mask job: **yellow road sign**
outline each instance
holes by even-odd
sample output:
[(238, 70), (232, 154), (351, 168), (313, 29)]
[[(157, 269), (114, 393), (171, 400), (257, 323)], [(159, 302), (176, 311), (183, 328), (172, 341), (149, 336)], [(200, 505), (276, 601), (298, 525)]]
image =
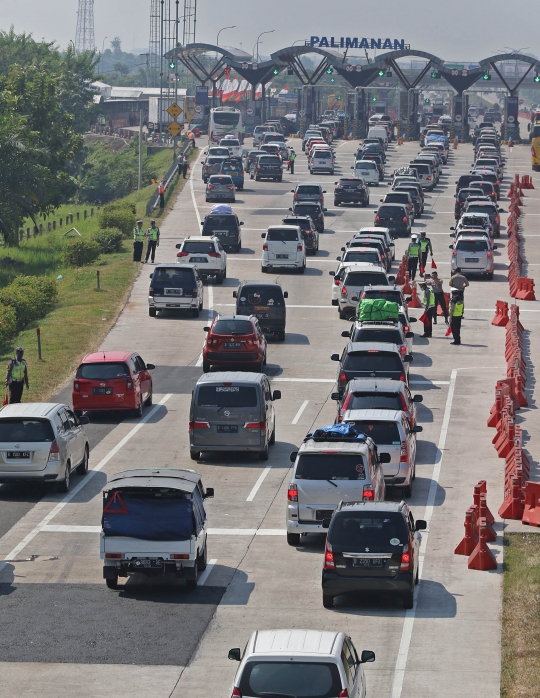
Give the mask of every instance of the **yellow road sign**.
[(169, 124), (167, 128), (170, 134), (174, 137), (179, 136), (177, 135), (181, 132), (182, 128), (178, 123), (174, 121)]
[(183, 111), (181, 107), (176, 103), (172, 103), (166, 110), (173, 119), (176, 119), (182, 112)]

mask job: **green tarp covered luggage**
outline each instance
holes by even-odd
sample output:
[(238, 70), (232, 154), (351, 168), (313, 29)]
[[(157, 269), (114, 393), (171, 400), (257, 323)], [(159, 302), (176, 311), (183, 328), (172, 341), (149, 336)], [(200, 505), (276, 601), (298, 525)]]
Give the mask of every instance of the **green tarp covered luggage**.
[(399, 316), (399, 307), (397, 303), (380, 299), (364, 299), (358, 303), (358, 317), (360, 321), (374, 321), (397, 320)]

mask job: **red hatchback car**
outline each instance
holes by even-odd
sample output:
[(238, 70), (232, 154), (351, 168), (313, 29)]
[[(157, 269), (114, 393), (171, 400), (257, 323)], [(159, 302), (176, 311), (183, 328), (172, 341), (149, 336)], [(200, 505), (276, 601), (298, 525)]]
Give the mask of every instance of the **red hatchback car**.
[(149, 371), (156, 367), (152, 364), (146, 364), (136, 352), (114, 351), (103, 351), (86, 355), (78, 367), (72, 390), (72, 402), (75, 414), (79, 416), (85, 411), (134, 410), (139, 417), (143, 415), (143, 405), (151, 406), (152, 402), (152, 378)]
[(208, 372), (212, 366), (232, 366), (245, 367), (262, 373), (266, 360), (267, 342), (256, 317), (252, 315), (235, 315), (233, 316), (217, 316), (214, 320), (212, 326), (203, 328), (207, 335), (203, 350), (203, 372)]

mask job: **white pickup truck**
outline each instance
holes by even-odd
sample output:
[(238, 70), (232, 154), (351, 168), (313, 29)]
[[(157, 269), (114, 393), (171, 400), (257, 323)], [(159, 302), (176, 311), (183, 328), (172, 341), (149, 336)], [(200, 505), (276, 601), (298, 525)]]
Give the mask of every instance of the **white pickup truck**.
[(198, 576), (207, 566), (207, 520), (204, 504), (204, 499), (215, 496), (213, 488), (204, 488), (199, 474), (191, 470), (166, 468), (158, 469), (143, 468), (125, 471), (112, 476), (103, 490), (103, 506), (102, 529), (100, 540), (100, 557), (104, 560), (103, 575), (108, 588), (118, 589), (118, 578), (140, 573), (149, 576), (162, 576), (168, 573), (185, 580), (188, 588), (196, 588)]

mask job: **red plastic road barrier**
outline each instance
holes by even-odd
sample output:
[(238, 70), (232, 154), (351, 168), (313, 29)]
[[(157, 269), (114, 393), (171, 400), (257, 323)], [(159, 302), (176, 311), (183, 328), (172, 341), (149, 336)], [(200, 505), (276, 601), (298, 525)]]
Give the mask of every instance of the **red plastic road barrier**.
[[(444, 295), (445, 300), (447, 309), (449, 308), (450, 300), (450, 294), (445, 292)], [(437, 316), (443, 316), (444, 314), (441, 306), (439, 304), (437, 311)]]
[(471, 554), (468, 561), (468, 568), (484, 571), (495, 569), (497, 569), (497, 563), (493, 554), (487, 545), (488, 526), (486, 519), (482, 517), (483, 518), (479, 518), (479, 541), (473, 552)]
[(522, 501), (521, 486), (520, 481), (518, 477), (511, 477), (511, 486), (503, 502), (498, 511), (499, 516), (503, 519), (520, 520), (522, 519), (524, 508)]
[(486, 497), (486, 492), (480, 493), (479, 517), (480, 519), (485, 518), (487, 527), (486, 540), (489, 542), (494, 542), (496, 539), (496, 534), (492, 526), (492, 522), (489, 521), (487, 514), (493, 519), (492, 515), (487, 506)]
[[(480, 511), (480, 516), (485, 516), (489, 524), (494, 524), (494, 518), (487, 505), (486, 496), (487, 498), (487, 483), (485, 480), (481, 480), (474, 487), (473, 495), (473, 499), (474, 505), (481, 507), (481, 505), (485, 507), (484, 512)], [(482, 502), (482, 495), (484, 495), (483, 500), (483, 505)]]
[(517, 278), (517, 289), (514, 297), (517, 299), (529, 301), (536, 300), (535, 296), (534, 287), (534, 280), (522, 277)]
[(496, 306), (495, 315), (493, 319), (491, 324), (495, 326), (499, 326), (504, 327), (508, 324), (509, 319), (508, 310), (508, 302), (496, 300)]
[(410, 281), (410, 277), (409, 272), (406, 272), (405, 277), (405, 283), (402, 288), (403, 293), (406, 294), (410, 294), (412, 291), (412, 287)]
[[(466, 511), (464, 524), (465, 532), (464, 537), (455, 549), (453, 554), (470, 556), (477, 544), (477, 539), (473, 538), (473, 533), (477, 528), (474, 507), (471, 507)], [(473, 523), (473, 518), (475, 519)]]
[(421, 308), (423, 307), (417, 293), (417, 287), (415, 282), (413, 282), (413, 285), (411, 295), (411, 300), (407, 304), (409, 308)]
[(525, 501), (522, 522), (524, 524), (539, 527), (540, 525), (540, 483), (527, 481), (525, 491)]

